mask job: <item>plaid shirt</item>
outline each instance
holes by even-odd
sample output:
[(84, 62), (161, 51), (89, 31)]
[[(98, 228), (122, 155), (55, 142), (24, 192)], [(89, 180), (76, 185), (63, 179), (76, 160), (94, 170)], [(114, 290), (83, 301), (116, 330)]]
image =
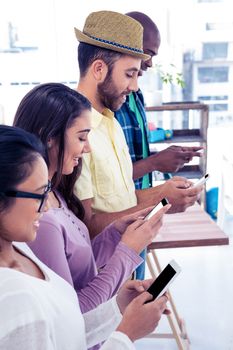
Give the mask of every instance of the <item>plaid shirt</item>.
[[(126, 101), (122, 106), (116, 113), (115, 111), (115, 116), (122, 128), (128, 145), (131, 158), (133, 162), (143, 159), (142, 141), (143, 139), (142, 131), (137, 120), (135, 113), (130, 109), (128, 97)], [(138, 91), (133, 93), (137, 107), (141, 115), (144, 125), (145, 139), (148, 140), (147, 130), (148, 130), (145, 110), (144, 105), (144, 101), (142, 93), (139, 89)], [(142, 189), (142, 178), (138, 178), (140, 179), (135, 180), (135, 189)], [(150, 187), (152, 183), (152, 174), (149, 174), (150, 182)], [(149, 142), (147, 142), (148, 155), (150, 154), (149, 147)]]

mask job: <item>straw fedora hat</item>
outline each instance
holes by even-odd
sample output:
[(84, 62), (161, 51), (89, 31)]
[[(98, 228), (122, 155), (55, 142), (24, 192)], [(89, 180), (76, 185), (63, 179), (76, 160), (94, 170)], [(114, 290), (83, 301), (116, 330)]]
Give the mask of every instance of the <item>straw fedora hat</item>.
[(82, 32), (76, 28), (74, 28), (76, 37), (78, 41), (100, 47), (127, 54), (145, 60), (151, 59), (149, 55), (144, 54), (143, 49), (143, 28), (139, 22), (128, 16), (116, 12), (108, 11), (98, 11), (90, 14), (87, 18)]

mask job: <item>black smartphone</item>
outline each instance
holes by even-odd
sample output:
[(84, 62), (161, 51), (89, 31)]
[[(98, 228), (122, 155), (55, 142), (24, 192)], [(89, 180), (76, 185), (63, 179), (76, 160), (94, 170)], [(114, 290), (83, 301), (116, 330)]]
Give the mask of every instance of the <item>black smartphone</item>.
[[(177, 277), (181, 270), (180, 266), (174, 261), (176, 260), (173, 260), (169, 262), (169, 263), (162, 271), (148, 289), (147, 291), (153, 296), (153, 300), (154, 300), (164, 294), (167, 290), (169, 286), (174, 280)], [(149, 302), (152, 301), (151, 299)]]

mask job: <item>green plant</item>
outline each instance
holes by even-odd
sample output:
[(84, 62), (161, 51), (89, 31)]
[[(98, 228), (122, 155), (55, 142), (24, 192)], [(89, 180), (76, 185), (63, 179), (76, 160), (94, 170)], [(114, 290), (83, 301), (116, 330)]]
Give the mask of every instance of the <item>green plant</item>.
[(174, 83), (181, 86), (181, 88), (184, 88), (185, 86), (185, 81), (184, 81), (182, 73), (178, 72), (174, 64), (170, 64), (166, 70), (166, 72), (164, 68), (161, 64), (156, 64), (155, 67), (156, 68), (161, 79), (163, 83), (167, 83), (174, 84)]

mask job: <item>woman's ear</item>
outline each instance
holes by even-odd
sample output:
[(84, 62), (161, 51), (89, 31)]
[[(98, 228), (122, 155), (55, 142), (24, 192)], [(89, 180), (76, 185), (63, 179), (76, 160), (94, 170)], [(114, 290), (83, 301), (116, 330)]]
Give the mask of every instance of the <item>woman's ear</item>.
[(46, 144), (47, 148), (47, 149), (51, 149), (54, 145), (54, 139), (53, 138), (49, 138), (47, 141), (47, 146)]
[(97, 82), (100, 83), (104, 81), (107, 74), (108, 68), (106, 64), (105, 64), (103, 60), (98, 59), (93, 62), (91, 66), (91, 70), (94, 77)]

